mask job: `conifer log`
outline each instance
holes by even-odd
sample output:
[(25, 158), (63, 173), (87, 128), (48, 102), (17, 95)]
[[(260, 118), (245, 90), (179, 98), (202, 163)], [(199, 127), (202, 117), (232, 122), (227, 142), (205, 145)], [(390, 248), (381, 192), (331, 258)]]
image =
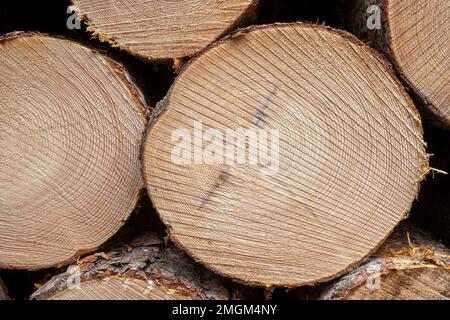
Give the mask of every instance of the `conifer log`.
[(320, 299), (377, 300), (425, 300), (450, 299), (450, 250), (440, 243), (434, 240), (431, 235), (411, 226), (399, 228), (368, 261), (358, 268), (340, 279), (324, 291)]
[(141, 175), (140, 148), (146, 123), (144, 103), (140, 94), (121, 65), (107, 57), (75, 42), (34, 33), (23, 33), (19, 32), (0, 37), (0, 66), (2, 73), (0, 80), (0, 258), (0, 268), (13, 268), (36, 269), (66, 264), (80, 255), (94, 250), (114, 234), (123, 224), (136, 205), (143, 184)]
[[(433, 122), (450, 129), (450, 71), (449, 67), (450, 39), (449, 33), (450, 11), (448, 0), (406, 0), (402, 1), (392, 0), (355, 0), (356, 4), (353, 7), (352, 19), (350, 27), (363, 39), (379, 50), (383, 51), (394, 64), (400, 75), (424, 102), (424, 111)], [(381, 10), (377, 11), (374, 5), (378, 6)], [(379, 18), (379, 26), (376, 25)]]
[(337, 276), (353, 267), (378, 247), (400, 221), (406, 217), (417, 194), (420, 182), (428, 169), (419, 115), (407, 94), (378, 54), (349, 34), (315, 25), (293, 23), (262, 26), (242, 30), (217, 43), (191, 61), (183, 70), (151, 119), (144, 146), (144, 179), (147, 190), (173, 241), (210, 269), (244, 283), (269, 286), (295, 286), (320, 282)]
[(109, 250), (85, 257), (75, 265), (69, 267), (67, 272), (55, 276), (40, 288), (32, 295), (30, 299), (67, 300), (166, 300), (178, 299), (183, 300), (190, 299), (229, 299), (230, 295), (222, 280), (212, 273), (194, 262), (183, 252), (172, 245), (166, 246), (161, 238), (152, 233), (148, 233), (128, 244), (119, 245)]
[(168, 1), (152, 0), (148, 1), (136, 0), (109, 0), (105, 1), (83, 0), (71, 0), (81, 17), (87, 24), (89, 30), (102, 41), (106, 41), (114, 46), (145, 59), (158, 60), (181, 58), (193, 55), (207, 46), (212, 42), (254, 16), (258, 0), (190, 0)]

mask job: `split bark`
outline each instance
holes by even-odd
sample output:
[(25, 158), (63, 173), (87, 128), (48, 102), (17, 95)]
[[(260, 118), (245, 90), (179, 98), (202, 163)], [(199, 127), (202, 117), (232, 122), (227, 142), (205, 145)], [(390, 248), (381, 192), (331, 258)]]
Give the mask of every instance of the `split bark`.
[(420, 300), (450, 299), (450, 250), (440, 243), (434, 240), (429, 234), (411, 226), (402, 226), (383, 245), (378, 252), (360, 267), (340, 279), (323, 292), (321, 298), (326, 300), (333, 299), (346, 299), (350, 300), (357, 299), (383, 300), (387, 299)]
[(127, 245), (119, 245), (108, 250), (87, 256), (80, 260), (75, 265), (69, 266), (68, 271), (54, 277), (40, 288), (32, 295), (30, 299), (67, 299), (71, 300), (88, 299), (99, 299), (103, 300), (116, 299), (152, 299), (229, 299), (231, 296), (223, 280), (194, 262), (183, 252), (172, 245), (166, 246), (160, 237), (151, 232)]
[(377, 248), (390, 233), (397, 223), (407, 216), (422, 179), (429, 170), (419, 115), (402, 86), (376, 53), (349, 34), (315, 25), (293, 23), (262, 26), (242, 30), (220, 41), (190, 62), (179, 75), (164, 101), (159, 104), (152, 118), (144, 146), (144, 180), (152, 201), (170, 232), (171, 239), (204, 265), (218, 273), (245, 283), (268, 286), (295, 286), (325, 281), (347, 271)]
[(2, 154), (0, 174), (0, 268), (15, 268), (36, 269), (66, 264), (76, 259), (79, 255), (94, 251), (121, 227), (136, 205), (143, 185), (141, 174), (140, 149), (146, 122), (146, 112), (143, 98), (122, 66), (102, 54), (72, 41), (34, 33), (17, 32), (0, 37), (1, 54), (0, 59), (2, 74), (0, 81), (0, 147)]

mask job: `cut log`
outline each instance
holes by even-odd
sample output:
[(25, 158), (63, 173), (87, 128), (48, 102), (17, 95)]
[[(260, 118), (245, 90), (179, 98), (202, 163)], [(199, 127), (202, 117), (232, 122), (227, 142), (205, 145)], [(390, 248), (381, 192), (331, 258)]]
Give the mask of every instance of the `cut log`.
[(127, 245), (119, 245), (105, 252), (101, 252), (84, 258), (75, 265), (69, 266), (68, 271), (52, 278), (32, 295), (30, 299), (69, 300), (116, 300), (128, 299), (132, 300), (189, 299), (229, 299), (230, 295), (221, 279), (191, 260), (185, 253), (171, 245), (166, 247), (160, 237), (150, 233)]
[(423, 300), (450, 299), (450, 250), (440, 243), (433, 240), (431, 235), (409, 226), (400, 228), (386, 241), (377, 253), (373, 256), (363, 265), (342, 278), (325, 290), (320, 299), (377, 300)]
[[(450, 76), (449, 61), (450, 43), (449, 38), (450, 8), (447, 0), (410, 0), (406, 1), (386, 0), (356, 0), (353, 14), (352, 27), (358, 35), (386, 54), (395, 65), (397, 70), (402, 77), (424, 102), (424, 111), (432, 115), (434, 121), (450, 129)], [(376, 25), (378, 17), (380, 22), (378, 30)], [(374, 4), (382, 10), (375, 9)]]
[(420, 182), (428, 168), (419, 116), (412, 102), (392, 73), (375, 52), (349, 34), (315, 25), (293, 23), (250, 28), (231, 35), (191, 61), (178, 77), (165, 100), (161, 102), (152, 118), (144, 146), (144, 178), (148, 193), (170, 233), (171, 239), (204, 265), (218, 273), (245, 283), (269, 286), (294, 286), (323, 281), (343, 273), (370, 254), (390, 233), (399, 221), (406, 217), (417, 194)]
[(111, 0), (105, 1), (83, 0), (72, 0), (82, 19), (86, 21), (89, 30), (102, 41), (105, 41), (130, 53), (146, 59), (157, 60), (180, 58), (193, 55), (227, 32), (238, 26), (254, 15), (258, 0), (210, 0), (204, 1), (194, 0), (173, 1)]
[(8, 292), (5, 285), (4, 284), (1, 278), (0, 279), (0, 300), (9, 300)]
[(13, 33), (0, 38), (0, 67), (2, 71), (0, 82), (0, 151), (0, 267), (36, 269), (68, 263), (79, 255), (94, 250), (114, 234), (123, 224), (136, 205), (143, 184), (141, 175), (140, 148), (146, 121), (144, 103), (139, 93), (130, 81), (130, 77), (120, 65), (103, 55), (72, 41), (31, 33)]

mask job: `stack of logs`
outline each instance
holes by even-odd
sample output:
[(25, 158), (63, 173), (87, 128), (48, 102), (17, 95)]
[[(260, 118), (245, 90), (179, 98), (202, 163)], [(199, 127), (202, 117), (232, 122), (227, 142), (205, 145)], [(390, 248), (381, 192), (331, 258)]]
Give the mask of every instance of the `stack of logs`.
[[(35, 270), (53, 267), (65, 269), (38, 288), (31, 299), (242, 299), (255, 297), (254, 288), (294, 288), (322, 284), (318, 299), (450, 299), (450, 251), (432, 235), (406, 221), (424, 179), (439, 170), (430, 167), (421, 119), (446, 130), (450, 129), (448, 11), (448, 0), (388, 1), (379, 4), (381, 28), (366, 29), (368, 1), (358, 0), (349, 14), (355, 31), (366, 43), (345, 31), (303, 22), (251, 26), (263, 4), (256, 0), (208, 1), (113, 1), (73, 0), (73, 4), (91, 35), (109, 46), (150, 63), (172, 63), (177, 76), (165, 98), (150, 108), (130, 73), (106, 53), (68, 39), (35, 32), (12, 32), (0, 37), (0, 65), (3, 72), (0, 81), (0, 268)], [(105, 244), (122, 227), (147, 193), (166, 228), (167, 238), (153, 232)], [(445, 222), (438, 227), (448, 230), (448, 197), (444, 196), (442, 207), (430, 196), (425, 199), (438, 209), (429, 212)], [(0, 300), (8, 297), (0, 280)], [(447, 231), (438, 234), (449, 242)], [(427, 211), (427, 202), (419, 204)], [(448, 185), (438, 187), (446, 192)]]

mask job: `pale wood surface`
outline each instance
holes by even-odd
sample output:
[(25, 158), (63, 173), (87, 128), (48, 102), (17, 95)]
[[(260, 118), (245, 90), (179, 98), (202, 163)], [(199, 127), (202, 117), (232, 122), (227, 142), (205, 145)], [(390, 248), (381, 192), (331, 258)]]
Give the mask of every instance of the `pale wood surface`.
[(415, 269), (401, 270), (389, 273), (381, 278), (382, 289), (376, 290), (363, 286), (356, 290), (346, 298), (350, 300), (442, 300), (450, 300), (450, 271), (437, 268), (419, 268)]
[(404, 1), (388, 0), (385, 7), (389, 53), (401, 74), (405, 79), (422, 98), (430, 109), (440, 121), (450, 126), (450, 14), (450, 2), (446, 0), (408, 0)]
[(18, 33), (5, 36), (0, 41), (0, 68), (2, 72), (0, 84), (0, 149), (2, 153), (0, 169), (0, 267), (37, 269), (63, 264), (83, 253), (94, 250), (114, 234), (123, 224), (135, 206), (142, 186), (140, 148), (145, 126), (144, 104), (138, 92), (121, 66), (110, 59), (86, 47), (72, 41), (31, 33)]
[(168, 288), (162, 288), (159, 286), (153, 285), (151, 291), (149, 288), (149, 282), (144, 280), (132, 278), (108, 277), (101, 280), (92, 280), (83, 282), (79, 289), (66, 290), (49, 298), (49, 300), (167, 300), (171, 299), (176, 300), (183, 300), (187, 297), (175, 293)]
[[(211, 48), (191, 62), (179, 76), (165, 100), (159, 106), (147, 135), (144, 148), (144, 178), (149, 195), (170, 232), (170, 237), (196, 259), (217, 272), (246, 283), (289, 286), (322, 281), (340, 274), (368, 255), (384, 240), (399, 221), (406, 217), (417, 194), (420, 181), (428, 169), (419, 116), (406, 92), (377, 55), (350, 35), (322, 27), (302, 24), (257, 27), (237, 34)], [(174, 130), (184, 128), (193, 135), (193, 121), (202, 121), (204, 129), (213, 128), (223, 132), (227, 129), (246, 128), (278, 129), (280, 138), (280, 162), (278, 172), (272, 176), (263, 174), (256, 166), (211, 164), (179, 165), (170, 160), (175, 143), (172, 137)]]
[(104, 1), (84, 0), (73, 0), (74, 5), (78, 8), (89, 26), (88, 30), (93, 32), (102, 40), (106, 40), (131, 53), (149, 59), (158, 59), (179, 58), (192, 55), (202, 49), (253, 13), (257, 4), (258, 0), (181, 0), (177, 1), (145, 0), (108, 0)]

